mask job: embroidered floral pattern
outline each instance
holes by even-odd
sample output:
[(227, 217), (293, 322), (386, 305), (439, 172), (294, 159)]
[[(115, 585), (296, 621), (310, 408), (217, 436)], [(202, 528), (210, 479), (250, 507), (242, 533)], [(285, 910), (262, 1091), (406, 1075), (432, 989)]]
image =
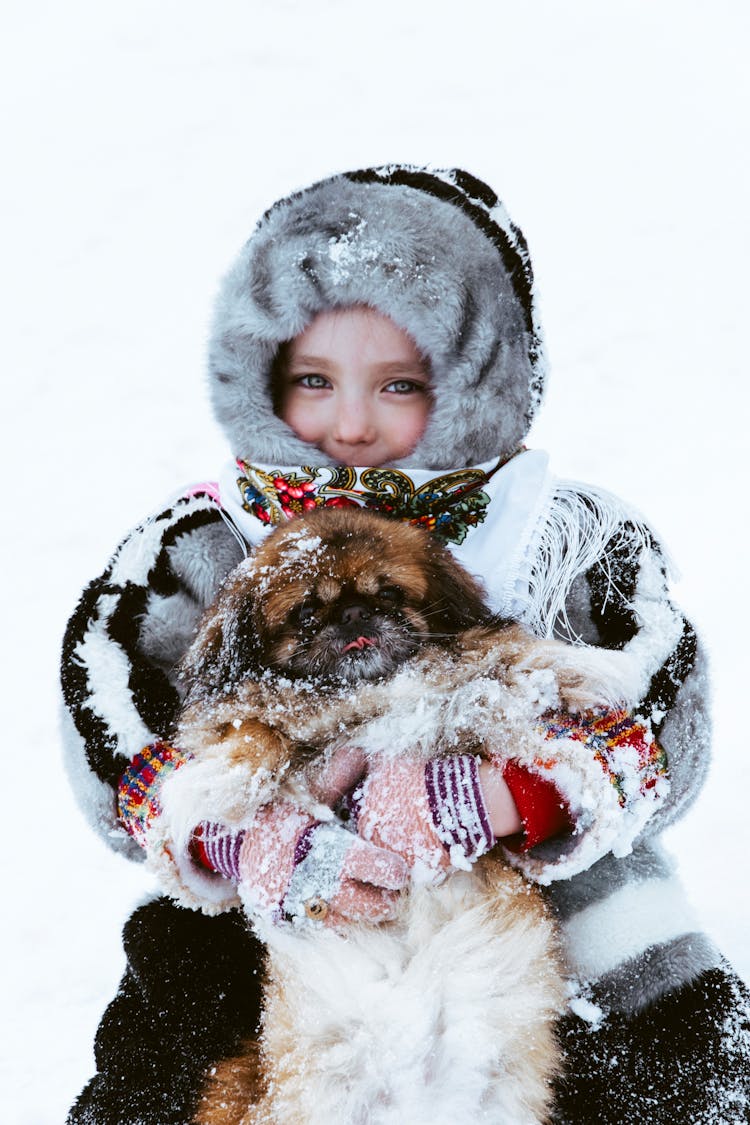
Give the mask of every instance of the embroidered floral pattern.
[(479, 470), (463, 470), (435, 478), (416, 490), (408, 474), (392, 469), (367, 469), (360, 478), (366, 489), (362, 496), (366, 507), (427, 527), (442, 542), (462, 543), (470, 527), (483, 523), (490, 497), (477, 486), (488, 478)]
[[(287, 519), (302, 515), (317, 507), (337, 507), (358, 506), (356, 501), (342, 496), (325, 496), (317, 486), (314, 479), (317, 469), (304, 469), (313, 475), (308, 477), (295, 473), (284, 476), (280, 473), (269, 474), (240, 462), (247, 475), (236, 480), (242, 497), (243, 508), (254, 515), (263, 522), (275, 525)], [(256, 483), (250, 479), (250, 471)]]
[(427, 528), (443, 543), (462, 543), (470, 529), (484, 522), (491, 497), (479, 487), (490, 478), (483, 470), (468, 468), (436, 477), (417, 488), (407, 473), (393, 469), (368, 468), (359, 473), (351, 467), (302, 467), (300, 472), (268, 472), (239, 459), (237, 463), (244, 474), (236, 479), (244, 509), (265, 523), (274, 525), (318, 507), (345, 507), (360, 506)]

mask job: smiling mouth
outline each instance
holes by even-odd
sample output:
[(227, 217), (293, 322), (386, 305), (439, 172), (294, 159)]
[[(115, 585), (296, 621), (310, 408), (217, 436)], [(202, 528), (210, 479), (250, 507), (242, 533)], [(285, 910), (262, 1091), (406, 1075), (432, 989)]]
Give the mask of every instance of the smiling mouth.
[(361, 651), (368, 647), (378, 647), (378, 643), (375, 639), (364, 636), (360, 636), (355, 639), (347, 643), (341, 650), (342, 655), (348, 652), (356, 650)]

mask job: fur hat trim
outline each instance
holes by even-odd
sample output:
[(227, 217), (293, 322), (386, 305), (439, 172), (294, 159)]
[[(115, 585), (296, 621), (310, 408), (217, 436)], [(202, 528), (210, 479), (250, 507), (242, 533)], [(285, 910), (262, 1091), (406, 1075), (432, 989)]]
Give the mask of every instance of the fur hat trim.
[(434, 405), (425, 434), (412, 453), (397, 467), (461, 467), (512, 454), (521, 444), (541, 399), (546, 369), (543, 344), (536, 313), (531, 265), (525, 240), (489, 187), (461, 170), (430, 171), (410, 166), (388, 166), (336, 175), (277, 202), (263, 217), (226, 277), (219, 293), (209, 355), (210, 385), (215, 412), (230, 440), (233, 453), (255, 461), (319, 465), (327, 461), (319, 450), (298, 438), (274, 413), (271, 392), (272, 364), (280, 346), (298, 334), (322, 311), (363, 304), (383, 313), (409, 334), (430, 363)]

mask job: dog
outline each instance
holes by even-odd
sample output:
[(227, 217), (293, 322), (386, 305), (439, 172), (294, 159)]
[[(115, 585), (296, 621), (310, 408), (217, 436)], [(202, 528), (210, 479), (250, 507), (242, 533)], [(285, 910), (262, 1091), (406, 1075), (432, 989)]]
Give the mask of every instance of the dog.
[[(180, 667), (186, 695), (175, 733), (176, 743), (193, 754), (264, 778), (264, 795), (286, 793), (313, 811), (316, 802), (306, 787), (317, 760), (344, 744), (361, 746), (372, 763), (381, 755), (435, 755), (471, 751), (487, 757), (504, 740), (517, 752), (535, 740), (534, 722), (551, 706), (578, 712), (628, 697), (628, 683), (617, 654), (534, 638), (520, 625), (491, 615), (480, 586), (426, 530), (358, 509), (316, 510), (277, 529), (229, 576)], [(565, 1001), (554, 926), (541, 895), (494, 850), (466, 870), (402, 895), (394, 922), (352, 926), (345, 934), (315, 925), (303, 930), (254, 922), (267, 947), (262, 1033), (236, 1057), (219, 1063), (207, 1081), (195, 1120), (202, 1125), (362, 1123), (388, 1125), (482, 1119), (523, 1125), (547, 1120), (553, 1078), (560, 1066), (553, 1024)]]

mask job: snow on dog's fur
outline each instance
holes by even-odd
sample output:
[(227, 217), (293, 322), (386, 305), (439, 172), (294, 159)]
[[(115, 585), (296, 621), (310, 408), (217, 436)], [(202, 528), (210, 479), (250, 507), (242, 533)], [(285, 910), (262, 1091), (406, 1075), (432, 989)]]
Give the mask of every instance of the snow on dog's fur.
[[(551, 706), (578, 710), (611, 701), (613, 679), (627, 696), (621, 667), (607, 655), (532, 638), (518, 625), (491, 619), (477, 584), (427, 532), (362, 511), (317, 511), (278, 530), (230, 576), (182, 665), (188, 695), (175, 738), (195, 758), (175, 776), (172, 788), (182, 795), (164, 813), (185, 830), (207, 814), (190, 806), (188, 773), (215, 782), (212, 816), (236, 827), (249, 823), (258, 807), (284, 792), (321, 815), (304, 784), (316, 752), (326, 755), (344, 743), (361, 746), (371, 761), (382, 755), (432, 756), (469, 750), (487, 756), (504, 743), (521, 762), (539, 748), (533, 720)], [(357, 924), (343, 933), (312, 926), (303, 930), (252, 920), (269, 949), (261, 1041), (247, 1043), (241, 1055), (218, 1065), (208, 1081), (196, 1120), (207, 1125), (370, 1123), (377, 1125), (482, 1119), (519, 1125), (545, 1121), (558, 1060), (553, 1028), (563, 997), (553, 925), (538, 892), (493, 852), (438, 885), (416, 886), (401, 899), (397, 919), (384, 925)]]

